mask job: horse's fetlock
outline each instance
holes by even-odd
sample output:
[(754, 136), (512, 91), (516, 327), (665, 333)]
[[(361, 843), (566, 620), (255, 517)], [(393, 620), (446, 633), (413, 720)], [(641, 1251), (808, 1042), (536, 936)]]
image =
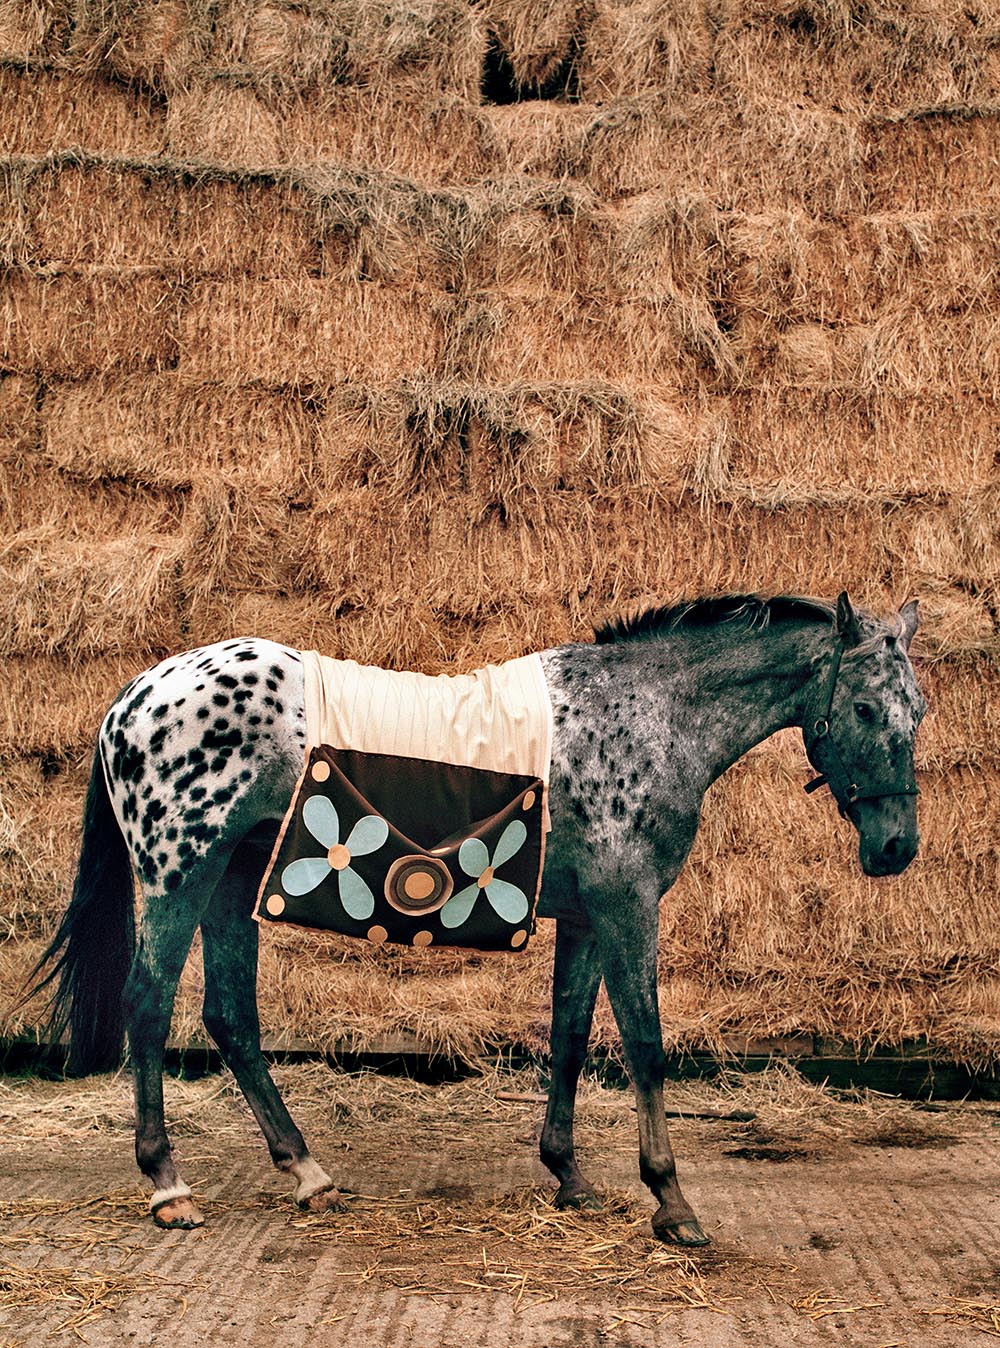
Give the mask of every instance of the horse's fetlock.
[(153, 1137), (136, 1137), (135, 1152), (137, 1164), (144, 1175), (151, 1176), (156, 1176), (171, 1157), (171, 1149), (169, 1141), (165, 1135)]
[(553, 1174), (560, 1174), (572, 1161), (574, 1156), (573, 1145), (560, 1138), (548, 1139), (543, 1136), (540, 1142), (539, 1149), (540, 1160)]
[(676, 1164), (673, 1155), (658, 1156), (654, 1154), (640, 1158), (640, 1177), (647, 1186), (653, 1188), (674, 1182), (676, 1178)]

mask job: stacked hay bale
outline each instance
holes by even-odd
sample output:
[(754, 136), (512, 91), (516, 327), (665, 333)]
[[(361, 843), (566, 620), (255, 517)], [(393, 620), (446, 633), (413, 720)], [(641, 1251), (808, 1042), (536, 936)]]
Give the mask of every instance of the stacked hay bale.
[[(924, 855), (901, 882), (876, 886), (857, 873), (852, 833), (828, 805), (802, 797), (802, 747), (784, 736), (749, 757), (713, 790), (695, 854), (662, 910), (662, 1003), (670, 1043), (805, 1031), (867, 1043), (927, 1035), (935, 1053), (991, 1062), (1000, 1043), (1000, 943), (990, 906), (997, 889), (998, 612), (998, 264), (1000, 17), (978, 0), (854, 5), (848, 0), (483, 0), (307, 0), (0, 0), (0, 256), (4, 262), (0, 444), (4, 547), (0, 842), (5, 900), (0, 975), (6, 1001), (40, 949), (62, 905), (90, 745), (105, 705), (128, 675), (174, 649), (248, 632), (388, 666), (454, 671), (589, 635), (590, 622), (639, 604), (715, 590), (776, 589), (832, 596), (842, 587), (876, 608), (922, 598), (921, 670), (934, 710), (921, 739)], [(446, 1051), (489, 1042), (537, 1043), (544, 1031), (549, 929), (525, 953), (507, 958), (383, 951), (309, 935), (267, 932), (261, 981), (264, 1028), (326, 1045), (409, 1029)], [(196, 1034), (198, 970), (189, 968), (175, 1028), (182, 1040)]]

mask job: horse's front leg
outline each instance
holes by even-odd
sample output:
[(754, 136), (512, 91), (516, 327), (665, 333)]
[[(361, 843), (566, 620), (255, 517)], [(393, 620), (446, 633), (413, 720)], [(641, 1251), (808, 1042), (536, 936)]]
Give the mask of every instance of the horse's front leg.
[(552, 996), (551, 1055), (551, 1078), (545, 1120), (540, 1142), (540, 1158), (560, 1183), (555, 1202), (558, 1207), (596, 1206), (598, 1201), (594, 1188), (583, 1176), (576, 1162), (573, 1138), (574, 1109), (578, 1080), (585, 1059), (596, 998), (601, 978), (595, 938), (589, 927), (560, 919), (557, 924)]
[(614, 902), (603, 908), (597, 925), (603, 975), (619, 1030), (636, 1097), (640, 1150), (640, 1175), (660, 1204), (652, 1222), (654, 1234), (660, 1239), (689, 1247), (709, 1242), (679, 1185), (664, 1113), (663, 1092), (665, 1061), (659, 1015), (656, 970), (658, 917), (657, 904), (644, 905), (636, 896), (614, 895)]

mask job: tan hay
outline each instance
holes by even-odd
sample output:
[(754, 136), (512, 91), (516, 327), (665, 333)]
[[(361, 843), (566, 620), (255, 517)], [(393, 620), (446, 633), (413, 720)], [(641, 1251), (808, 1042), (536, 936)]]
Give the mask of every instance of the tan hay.
[(83, 1327), (100, 1319), (103, 1314), (117, 1310), (128, 1297), (163, 1290), (163, 1281), (154, 1275), (125, 1273), (118, 1270), (87, 1271), (47, 1265), (41, 1268), (29, 1269), (8, 1266), (0, 1269), (0, 1304), (10, 1308), (49, 1308), (63, 1303), (76, 1310), (53, 1331), (73, 1330), (78, 1335)]
[(402, 504), (425, 490), (468, 493), (471, 518), (491, 506), (517, 512), (519, 492), (531, 505), (534, 494), (555, 490), (586, 490), (590, 485), (630, 487), (678, 478), (683, 432), (679, 417), (649, 400), (635, 401), (614, 385), (601, 383), (518, 385), (501, 388), (413, 381), (382, 388), (349, 387), (331, 394), (319, 429), (318, 456), (324, 486), (365, 486)]
[(49, 391), (42, 413), (42, 452), (46, 463), (95, 483), (108, 478), (172, 488), (185, 487), (219, 472), (244, 481), (269, 482), (293, 497), (304, 489), (312, 463), (313, 423), (300, 400), (284, 392), (192, 382), (172, 371), (162, 374), (64, 384)]
[[(715, 445), (725, 461), (728, 488), (741, 484), (748, 493), (820, 494), (840, 490), (876, 499), (925, 495), (941, 497), (986, 486), (995, 478), (990, 447), (997, 433), (997, 405), (975, 394), (856, 392), (835, 388), (821, 392), (824, 381), (819, 369), (809, 372), (807, 389), (778, 388), (734, 393), (716, 408)], [(795, 357), (801, 371), (810, 355), (810, 333), (796, 330)], [(792, 342), (784, 348), (788, 360)]]
[(319, 97), (283, 99), (273, 104), (255, 91), (215, 81), (172, 96), (166, 113), (169, 151), (181, 157), (198, 156), (219, 163), (252, 164), (307, 163), (334, 159), (361, 171), (381, 170), (441, 185), (479, 180), (497, 161), (496, 137), (489, 118), (475, 105), (454, 96), (429, 97), (416, 103), (372, 91), (347, 88)]
[(38, 389), (36, 380), (28, 377), (15, 375), (1, 375), (0, 380), (0, 462), (16, 460), (38, 441), (38, 420), (36, 406)]
[(374, 367), (387, 378), (433, 370), (440, 354), (441, 332), (440, 311), (448, 307), (429, 295), (403, 294), (382, 287), (360, 284), (349, 288), (308, 278), (293, 283), (282, 280), (262, 282), (254, 287), (252, 308), (248, 310), (244, 286), (224, 282), (198, 284), (185, 308), (179, 329), (180, 370), (189, 377), (238, 383), (256, 379), (281, 385), (293, 378), (304, 381), (349, 378)]
[(666, 88), (676, 97), (707, 90), (712, 81), (716, 46), (712, 8), (701, 0), (689, 0), (664, 6), (657, 0), (636, 0), (624, 5), (610, 0), (599, 0), (592, 24), (588, 27), (580, 67), (581, 96), (589, 103)]
[(965, 393), (996, 397), (1000, 386), (1000, 345), (997, 341), (1000, 319), (987, 309), (968, 309), (955, 315), (937, 316), (932, 321), (917, 303), (883, 309), (871, 323), (819, 329), (814, 325), (793, 325), (786, 330), (770, 321), (765, 314), (742, 313), (733, 339), (743, 380), (768, 387), (835, 386), (862, 392)]
[(108, 277), (40, 276), (15, 271), (6, 281), (0, 316), (0, 345), (6, 350), (9, 365), (20, 372), (43, 370), (54, 376), (81, 377), (115, 368), (155, 370), (171, 362), (177, 351), (178, 289), (172, 280), (114, 275)]
[(517, 3), (504, 0), (485, 6), (491, 40), (510, 66), (513, 81), (523, 98), (534, 98), (547, 86), (555, 89), (557, 80), (562, 79), (564, 88), (571, 89), (572, 79), (570, 72), (577, 59), (581, 32), (589, 6), (579, 0), (521, 0)]
[(154, 155), (164, 150), (166, 142), (163, 109), (140, 92), (97, 78), (90, 80), (33, 69), (24, 70), (0, 65), (0, 105), (5, 110), (0, 122), (0, 153), (42, 155), (62, 150), (71, 145), (81, 145), (112, 154)]
[(46, 0), (0, 0), (0, 59), (26, 64), (45, 61), (57, 56), (68, 35), (70, 17), (68, 5), (50, 3)]
[(0, 464), (0, 536), (9, 555), (27, 555), (33, 541), (55, 538), (85, 542), (96, 540), (106, 541), (122, 534), (165, 533), (179, 526), (181, 505), (174, 493), (154, 490), (108, 478), (94, 483), (85, 472), (79, 480), (71, 471), (56, 474), (30, 449)]
[[(693, 98), (680, 105), (656, 94), (634, 99), (620, 99), (598, 110), (577, 110), (557, 157), (595, 190), (612, 197), (652, 190), (679, 197), (709, 194), (729, 207), (745, 211), (777, 211), (793, 205), (817, 214), (865, 208), (865, 141), (861, 122), (821, 110), (773, 101), (732, 106), (716, 98)], [(544, 172), (559, 173), (558, 163), (545, 162)]]
[(872, 209), (878, 211), (922, 211), (951, 208), (955, 202), (978, 202), (982, 208), (1000, 199), (1000, 158), (996, 152), (998, 113), (995, 96), (990, 106), (942, 105), (908, 111), (897, 118), (874, 121), (867, 130)]
[(736, 215), (717, 228), (722, 235), (726, 256), (726, 299), (734, 309), (753, 309), (783, 327), (798, 322), (829, 324), (872, 320), (886, 308), (916, 301), (924, 311), (944, 312), (987, 301), (997, 251), (992, 212), (947, 210), (867, 215), (834, 221), (795, 210), (778, 214)]
[(64, 656), (9, 657), (5, 663), (5, 675), (0, 694), (0, 759), (24, 754), (44, 756), (57, 760), (89, 757), (93, 751), (98, 725), (119, 690), (134, 676), (142, 662), (153, 664), (157, 656), (153, 651), (145, 655), (131, 647), (127, 656), (121, 654), (74, 662), (69, 670)]
[(693, 377), (700, 362), (726, 365), (716, 322), (703, 306), (680, 297), (631, 300), (612, 306), (601, 300), (580, 299), (571, 293), (535, 298), (484, 295), (470, 302), (479, 309), (485, 329), (484, 351), (469, 375), (492, 382), (572, 381), (585, 369), (593, 378), (673, 389)]
[[(44, 265), (110, 268), (146, 267), (189, 274), (289, 275), (317, 267), (318, 254), (310, 202), (292, 189), (290, 183), (241, 174), (225, 175), (162, 161), (103, 163), (83, 159), (79, 165), (40, 175), (32, 213), (34, 257)], [(114, 195), (118, 208), (112, 217), (107, 211), (108, 195)]]
[(54, 529), (45, 527), (20, 535), (17, 545), (3, 548), (2, 653), (6, 655), (59, 653), (68, 658), (134, 650), (135, 644), (148, 648), (156, 644), (172, 647), (180, 641), (176, 567), (180, 552), (175, 538), (122, 534), (108, 541), (64, 539)]
[(250, 492), (221, 477), (205, 476), (192, 493), (183, 518), (183, 550), (179, 555), (179, 574), (186, 601), (196, 609), (216, 591), (224, 590), (227, 596), (244, 591), (288, 591), (308, 545), (307, 530), (290, 511), (288, 493), (258, 486)]
[(948, 14), (945, 7), (880, 4), (867, 11), (863, 21), (849, 4), (825, 3), (766, 5), (755, 1), (731, 7), (714, 53), (717, 85), (737, 98), (758, 98), (777, 86), (788, 96), (830, 107), (865, 113), (882, 113), (928, 103), (972, 101), (996, 95), (997, 81), (995, 13), (982, 12), (971, 21), (956, 7)]

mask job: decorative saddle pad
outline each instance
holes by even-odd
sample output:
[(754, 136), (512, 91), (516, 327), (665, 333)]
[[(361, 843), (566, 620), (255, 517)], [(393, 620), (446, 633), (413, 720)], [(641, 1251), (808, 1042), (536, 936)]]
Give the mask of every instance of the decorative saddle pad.
[(285, 922), (418, 946), (443, 945), (489, 950), (523, 948), (532, 931), (544, 857), (547, 784), (552, 732), (551, 705), (537, 656), (452, 679), (381, 671), (303, 653), (306, 683), (307, 759), (262, 883), (254, 916), (260, 921)]

